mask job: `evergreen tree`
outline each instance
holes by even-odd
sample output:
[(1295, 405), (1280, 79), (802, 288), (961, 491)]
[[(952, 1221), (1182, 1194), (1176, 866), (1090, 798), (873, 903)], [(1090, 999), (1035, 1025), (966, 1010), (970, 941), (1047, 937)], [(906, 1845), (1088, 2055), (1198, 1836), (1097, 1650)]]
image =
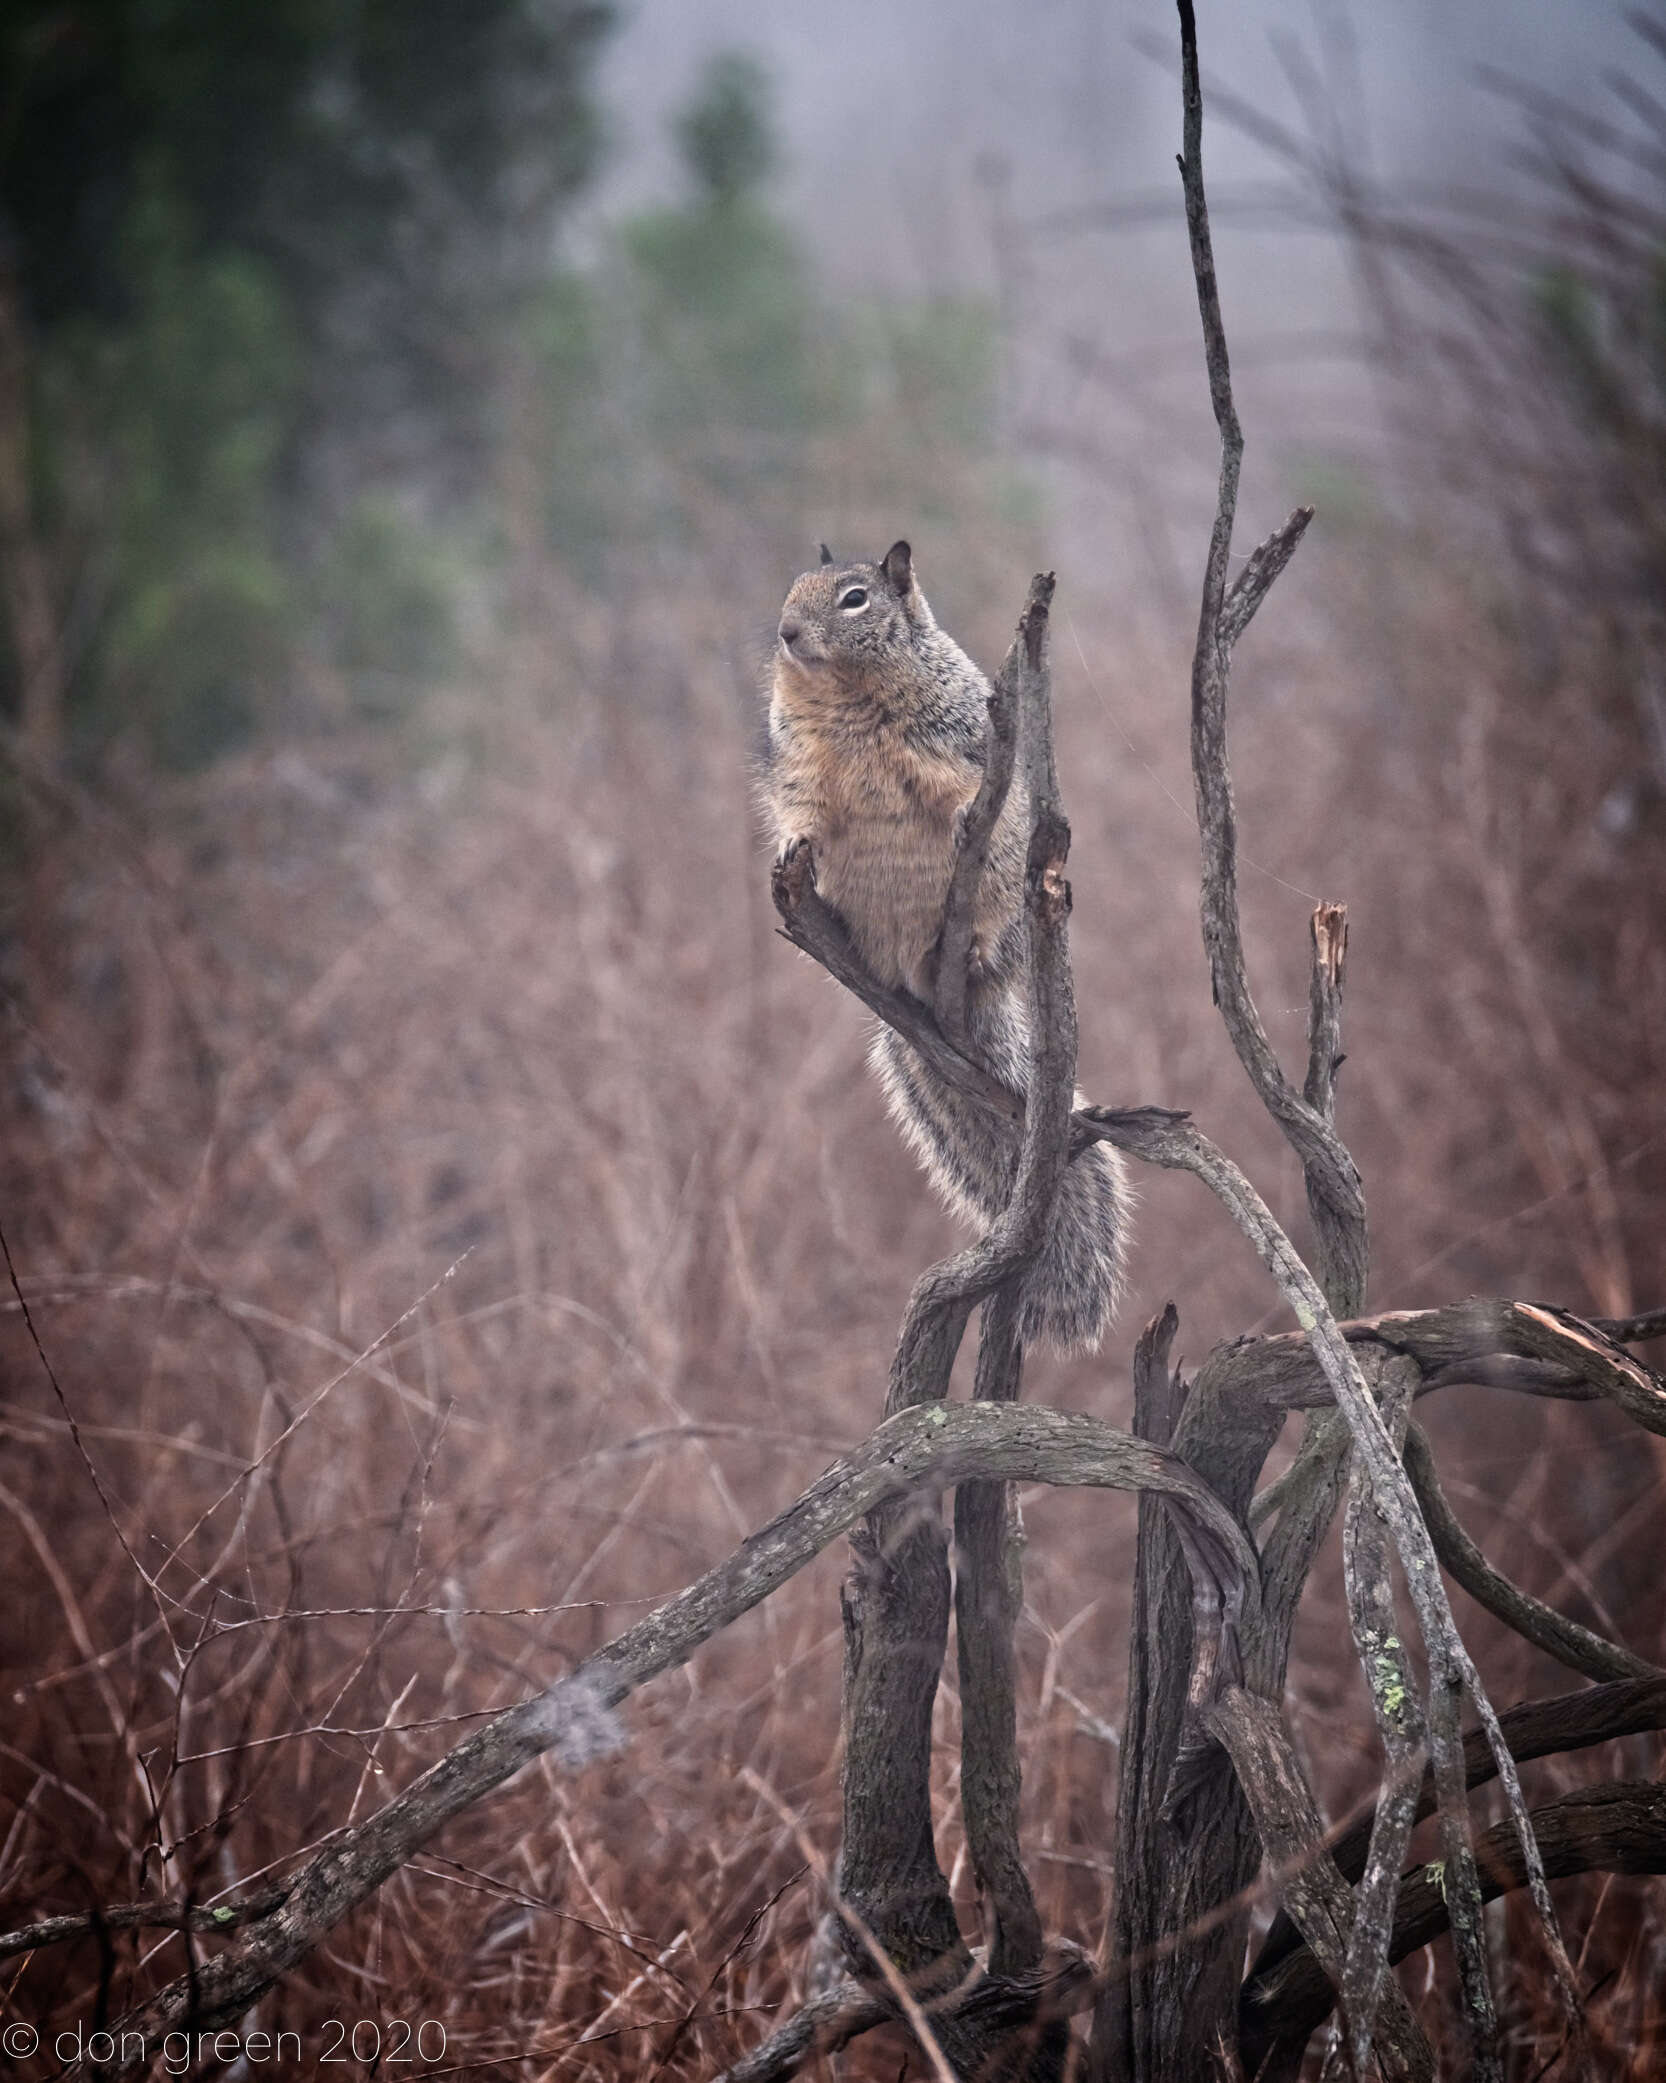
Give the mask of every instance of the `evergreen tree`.
[[(594, 167), (600, 133), (587, 89), (610, 9), (602, 0), (11, 0), (0, 37), (0, 340), (18, 379), (0, 389), (0, 554), (30, 556), (51, 574), (57, 619), (92, 618), (66, 662), (87, 717), (134, 709), (178, 754), (233, 733), (315, 603), (317, 576), (344, 543), (380, 542), (366, 569), (385, 570), (389, 515), (443, 514), (482, 485), (496, 438), (497, 361), (507, 324), (547, 271), (560, 213)], [(25, 670), (17, 605), (8, 600), (10, 705), (22, 707)], [(422, 560), (403, 558), (401, 585)]]

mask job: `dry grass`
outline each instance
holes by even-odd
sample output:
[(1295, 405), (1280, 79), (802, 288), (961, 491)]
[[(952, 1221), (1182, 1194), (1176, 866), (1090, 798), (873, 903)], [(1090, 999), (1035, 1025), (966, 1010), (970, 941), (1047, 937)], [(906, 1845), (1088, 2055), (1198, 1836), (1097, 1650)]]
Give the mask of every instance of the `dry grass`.
[[(419, 737), (290, 747), (185, 783), (134, 782), (94, 803), (39, 805), (7, 920), (0, 1211), (61, 1405), (14, 1308), (3, 1311), (7, 1719), (0, 1759), (0, 1885), (13, 1920), (154, 1893), (207, 1900), (272, 1870), (720, 1556), (871, 1425), (909, 1281), (951, 1236), (880, 1116), (855, 1008), (775, 938), (745, 772), (756, 698), (719, 567), (647, 622), (590, 625), (559, 595)], [(1574, 678), (1525, 735), (1511, 703), (1512, 650), (1447, 574), (1403, 561), (1404, 620), (1374, 647), (1348, 552), (1320, 552), (1244, 648), (1236, 720), (1251, 968), (1278, 1045), (1300, 1046), (1310, 897), (1346, 896), (1355, 925), (1343, 1115), (1371, 1189), (1382, 1306), (1494, 1289), (1611, 1310), (1663, 1296), (1665, 972), (1653, 893), (1602, 850), (1599, 759), (1544, 760), (1580, 695)], [(837, 1846), (838, 1553), (626, 1709), (627, 1749), (574, 1780), (534, 1768), (401, 1874), (245, 2022), (326, 2051), (325, 2020), (443, 2023), (447, 2067), (525, 2077), (709, 2076), (796, 1993), (818, 1895), (789, 1813), (822, 1859)], [(1300, 1179), (1248, 1096), (1209, 1006), (1197, 936), (1184, 724), (1185, 630), (1098, 605), (1068, 568), (1060, 578), (1091, 673), (1060, 643), (1061, 769), (1072, 818), (1084, 1085), (1099, 1098), (1188, 1105), (1243, 1160), (1300, 1234)], [(1045, 1920), (1093, 1946), (1103, 1938), (1133, 1516), (1128, 1500), (1039, 1494), (1029, 1501), (1025, 1828)], [(1649, 1533), (1661, 1491), (1656, 1451), (1591, 1408), (1526, 1407), (1474, 1390), (1433, 1414), (1453, 1497), (1506, 1570), (1649, 1654), (1666, 1654)], [(1131, 1304), (1099, 1362), (1032, 1368), (1033, 1396), (1124, 1415), (1132, 1334), (1172, 1294), (1186, 1352), (1279, 1317), (1246, 1247), (1188, 1181), (1146, 1182)], [(1641, 2076), (1662, 2040), (1660, 1943), (1639, 1883), (1567, 1891), (1613, 2074)], [(1297, 1641), (1293, 1710), (1324, 1797), (1340, 1810), (1375, 1771), (1333, 1561), (1322, 1563)], [(43, 1951), (9, 1990), (11, 2015), (84, 2031), (186, 1961), (184, 1941), (161, 1935)], [(994, 657), (1023, 588), (932, 587), (956, 559), (921, 537), (921, 563), (945, 620)], [(1530, 1941), (1513, 1912), (1494, 1912), (1521, 2077), (1544, 2028)], [(1464, 1611), (1499, 1700), (1562, 1688), (1551, 1666)], [(957, 1817), (952, 1667), (940, 1714), (940, 1841), (975, 1924)], [(766, 629), (789, 571), (756, 559), (742, 612)], [(1535, 1768), (1530, 1793), (1615, 1769), (1603, 1754)], [(876, 2035), (846, 2073), (894, 2076), (898, 2050)], [(1635, 1740), (1623, 1769), (1656, 1771), (1659, 1745)]]

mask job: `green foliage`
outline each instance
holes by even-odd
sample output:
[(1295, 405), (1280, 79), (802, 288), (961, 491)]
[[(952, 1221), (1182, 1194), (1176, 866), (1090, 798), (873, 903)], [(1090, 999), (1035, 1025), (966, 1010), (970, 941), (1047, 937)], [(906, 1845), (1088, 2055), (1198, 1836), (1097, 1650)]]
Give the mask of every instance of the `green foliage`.
[[(799, 243), (770, 206), (761, 184), (778, 159), (764, 75), (750, 58), (726, 53), (713, 60), (674, 126), (694, 191), (688, 201), (641, 213), (619, 226), (593, 274), (564, 276), (543, 291), (527, 334), (538, 379), (538, 438), (549, 545), (588, 579), (604, 576), (611, 553), (693, 546), (736, 522), (802, 533), (801, 511), (835, 455), (841, 481), (858, 480), (876, 503), (906, 503), (916, 513), (952, 513), (965, 501), (965, 463), (993, 454), (999, 337), (994, 311), (970, 298), (835, 304), (819, 292)], [(987, 496), (1003, 493), (992, 472)]]
[(445, 675), (457, 659), (452, 574), (432, 531), (415, 524), (386, 496), (366, 495), (351, 509), (323, 561), (320, 592), (332, 657), (345, 678), (353, 711), (371, 721), (395, 718), (409, 706), (412, 692)]
[(1535, 318), (1553, 361), (1583, 411), (1598, 423), (1612, 423), (1624, 400), (1604, 337), (1606, 314), (1599, 299), (1573, 266), (1560, 262), (1544, 269), (1530, 288)]
[[(969, 300), (859, 305), (825, 296), (766, 190), (780, 159), (766, 74), (744, 53), (714, 57), (673, 125), (687, 177), (687, 197), (614, 226), (590, 266), (553, 268), (550, 230), (598, 149), (585, 82), (610, 9), (590, 0), (77, 0), (78, 39), (59, 38), (49, 0), (26, 0), (0, 31), (9, 68), (0, 134), (0, 218), (15, 228), (34, 338), (33, 515), (73, 606), (73, 733), (84, 748), (131, 735), (171, 764), (199, 764), (255, 729), (281, 727), (317, 695), (325, 718), (390, 721), (458, 664), (457, 608), (495, 583), (490, 545), (525, 547), (527, 521), (577, 578), (601, 588), (745, 530), (798, 540), (835, 480), (845, 506), (951, 517), (1013, 505), (1014, 486), (992, 467), (998, 339), (993, 312)], [(0, 704), (16, 692), (0, 643)]]
[(724, 52), (710, 60), (696, 95), (676, 120), (675, 129), (684, 162), (702, 202), (722, 208), (755, 193), (775, 169), (779, 156), (769, 108), (769, 82), (761, 65), (745, 52)]
[(607, 547), (631, 532), (633, 461), (631, 438), (613, 409), (612, 361), (623, 345), (617, 317), (590, 278), (565, 270), (550, 279), (530, 305), (523, 330), (534, 389), (532, 434), (541, 488), (541, 519), (547, 547), (580, 576), (595, 583), (602, 578)]
[[(74, 627), (76, 726), (82, 743), (133, 727), (169, 760), (198, 760), (278, 711), (298, 648), (337, 643), (355, 705), (381, 709), (392, 684), (441, 669), (449, 657), (443, 556), (398, 515), (418, 508), (449, 519), (492, 489), (497, 451), (496, 392), (505, 340), (524, 298), (544, 279), (554, 224), (595, 163), (600, 135), (587, 82), (611, 9), (601, 0), (81, 0), (18, 0), (0, 16), (0, 232), (15, 259), (34, 357), (31, 439), (35, 514)], [(15, 665), (0, 659), (0, 701), (15, 693)], [(341, 591), (349, 571), (366, 591), (351, 605)]]
[(777, 159), (763, 73), (751, 59), (732, 54), (714, 59), (692, 101), (674, 122), (696, 192), (687, 203), (644, 212), (621, 225), (591, 275), (564, 274), (548, 282), (532, 304), (525, 333), (537, 379), (536, 437), (548, 543), (585, 577), (601, 579), (612, 552), (694, 541), (711, 515), (735, 502), (779, 499), (804, 468), (807, 439), (830, 419), (830, 401), (822, 384), (821, 317), (798, 243), (755, 191)]
[(135, 298), (128, 324), (114, 329), (86, 323), (60, 330), (42, 359), (41, 509), (104, 577), (103, 617), (79, 682), (82, 730), (102, 737), (137, 724), (169, 763), (194, 764), (231, 744), (251, 726), (286, 671), (294, 617), (294, 578), (279, 551), (275, 479), (294, 427), (300, 360), (295, 331), (271, 268), (236, 250), (200, 257), (190, 253), (176, 202), (153, 180), (133, 214), (128, 267)]
[(994, 439), (999, 345), (996, 316), (989, 304), (968, 298), (939, 297), (887, 307), (880, 315), (881, 337), (878, 346), (881, 367), (888, 368), (899, 412), (928, 441), (943, 441), (968, 449), (987, 447)]
[(646, 213), (624, 226), (620, 236), (623, 312), (637, 385), (636, 414), (668, 456), (732, 497), (790, 465), (789, 441), (800, 440), (820, 419), (811, 348), (816, 319), (806, 266), (796, 242), (757, 193), (778, 158), (766, 76), (754, 59), (734, 51), (715, 56), (673, 126), (695, 191), (689, 204)]
[(639, 352), (646, 414), (660, 439), (679, 444), (717, 427), (766, 435), (805, 432), (816, 415), (810, 351), (813, 311), (807, 274), (796, 244), (769, 212), (750, 202), (658, 212), (634, 220), (622, 234), (635, 343)]

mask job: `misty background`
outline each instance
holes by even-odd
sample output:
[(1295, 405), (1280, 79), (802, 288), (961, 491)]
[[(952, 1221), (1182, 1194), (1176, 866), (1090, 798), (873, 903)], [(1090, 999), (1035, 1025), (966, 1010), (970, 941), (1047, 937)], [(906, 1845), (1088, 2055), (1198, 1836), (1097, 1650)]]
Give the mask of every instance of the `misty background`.
[[(1057, 569), (1053, 685), (1070, 851), (1082, 1086), (1096, 1101), (1188, 1108), (1305, 1242), (1302, 1182), (1219, 1030), (1199, 937), (1187, 687), (1218, 460), (1180, 199), (1177, 30), (1160, 4), (762, 6), (729, 0), (13, 0), (0, 24), (0, 1211), (18, 1289), (0, 1293), (0, 1649), (14, 1704), (0, 1769), (0, 1893), (37, 1913), (243, 1889), (725, 1553), (873, 1425), (910, 1283), (957, 1240), (881, 1112), (858, 1008), (777, 936), (750, 768), (779, 601), (820, 540), (865, 556), (906, 535), (937, 616), (986, 668), (1003, 655), (1032, 571)], [(1345, 900), (1351, 931), (1339, 1123), (1367, 1181), (1374, 1310), (1506, 1294), (1619, 1317), (1666, 1294), (1666, 18), (1594, 5), (1204, 3), (1205, 164), (1246, 459), (1235, 560), (1304, 500), (1317, 518), (1235, 658), (1231, 724), (1249, 974), (1283, 1061), (1303, 1060), (1312, 906)], [(829, 1857), (838, 1835), (839, 1557), (832, 1554), (633, 1705), (629, 1753), (576, 1785), (531, 1770), (263, 2000), (267, 2024), (369, 2014), (392, 1988), (477, 2065), (546, 2051), (571, 2076), (715, 2074), (800, 1987), (815, 1903), (785, 1810)], [(1659, 1450), (1604, 1410), (1465, 1389), (1428, 1400), (1448, 1496), (1501, 1569), (1659, 1659)], [(1092, 1946), (1105, 1928), (1133, 1512), (1077, 1494), (1029, 1499), (1021, 1741), (1044, 1920)], [(1188, 1372), (1218, 1339), (1288, 1326), (1244, 1241), (1187, 1178), (1144, 1177), (1126, 1309), (1098, 1359), (1031, 1362), (1028, 1395), (1124, 1420), (1133, 1338), (1172, 1297)], [(1612, 2074), (1647, 2075), (1666, 1970), (1642, 1882), (1566, 1893)], [(1290, 1714), (1333, 1814), (1375, 1780), (1336, 1568), (1323, 1564), (1295, 1640)], [(90, 1944), (39, 1953), (12, 1994), (32, 2018), (83, 2016), (108, 1967)], [(1529, 1949), (1500, 1972), (1515, 2076), (1535, 2072), (1549, 1984)], [(1556, 1689), (1536, 1650), (1461, 1606), (1495, 1697)], [(935, 1764), (944, 1856), (973, 1928), (946, 1687)], [(119, 1938), (126, 1993), (176, 1966)], [(897, 2073), (865, 2042), (851, 2077)]]

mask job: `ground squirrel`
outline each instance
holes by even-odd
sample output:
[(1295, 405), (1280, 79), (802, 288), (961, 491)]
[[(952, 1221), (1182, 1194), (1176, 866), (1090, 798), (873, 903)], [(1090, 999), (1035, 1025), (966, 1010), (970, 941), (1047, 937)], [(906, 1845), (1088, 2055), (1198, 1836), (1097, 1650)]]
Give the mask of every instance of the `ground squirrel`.
[[(984, 763), (989, 683), (937, 624), (915, 578), (909, 544), (898, 541), (878, 563), (838, 563), (824, 547), (822, 567), (797, 578), (786, 597), (775, 648), (763, 789), (782, 853), (808, 840), (819, 894), (839, 912), (874, 977), (931, 1002), (933, 959), (954, 858), (957, 815), (976, 793)], [(1092, 1349), (1108, 1327), (1120, 1290), (1130, 1199), (1120, 1158), (1097, 1143), (1081, 1153), (1069, 1167), (1042, 1254), (1025, 1277), (1020, 1329), (1027, 1344), (1043, 1338), (1063, 1350)], [(879, 1029), (870, 1056), (892, 1112), (940, 1194), (956, 1212), (985, 1225), (1003, 1209), (1012, 1188), (1020, 1133), (952, 1089), (889, 1027)], [(992, 839), (979, 895), (967, 1008), (969, 1032), (990, 1067), (1017, 1093), (1027, 1084), (1028, 1032), (1023, 882), (1029, 807), (1021, 778), (1015, 778)]]

